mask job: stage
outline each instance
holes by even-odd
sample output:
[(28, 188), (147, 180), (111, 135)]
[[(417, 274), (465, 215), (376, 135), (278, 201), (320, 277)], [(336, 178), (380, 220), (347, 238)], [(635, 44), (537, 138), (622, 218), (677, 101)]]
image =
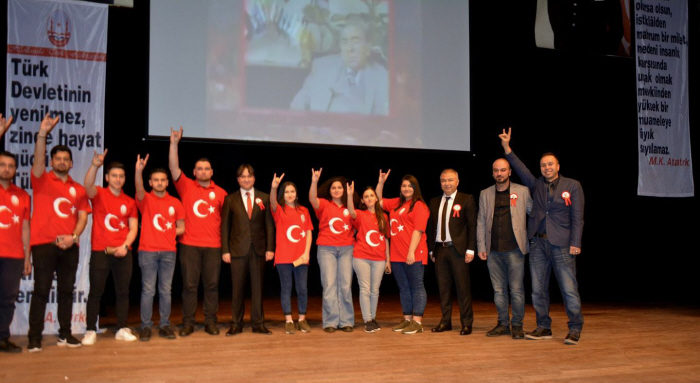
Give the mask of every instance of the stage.
[[(437, 334), (429, 332), (439, 321), (439, 303), (434, 299), (429, 301), (424, 320), (424, 334), (406, 335), (392, 332), (391, 327), (401, 319), (398, 297), (381, 297), (377, 319), (383, 330), (366, 334), (360, 325), (361, 317), (356, 296), (356, 327), (352, 333), (337, 332), (329, 334), (321, 330), (321, 302), (319, 297), (310, 297), (308, 319), (312, 327), (311, 333), (285, 334), (279, 300), (273, 297), (265, 299), (266, 322), (273, 335), (253, 334), (248, 323), (242, 334), (226, 338), (227, 324), (220, 324), (221, 334), (213, 337), (200, 328), (190, 337), (167, 340), (156, 335), (148, 342), (117, 342), (112, 331), (99, 335), (96, 345), (74, 349), (56, 347), (56, 336), (44, 336), (42, 352), (29, 354), (26, 350), (27, 338), (15, 336), (11, 339), (26, 349), (20, 354), (0, 354), (0, 382), (76, 381), (81, 382), (271, 382), (456, 382), (473, 381), (482, 382), (547, 381), (650, 382), (697, 381), (700, 376), (700, 337), (700, 308), (677, 306), (642, 306), (583, 303), (585, 324), (580, 343), (575, 346), (563, 345), (567, 332), (565, 312), (561, 304), (552, 305), (553, 340), (513, 340), (509, 335), (490, 339), (484, 334), (496, 324), (496, 310), (491, 302), (474, 303), (475, 321), (472, 335), (460, 336), (458, 330)], [(525, 331), (531, 331), (535, 326), (534, 310), (529, 304), (526, 308)], [(230, 319), (229, 304), (221, 302), (218, 319), (224, 323)], [(129, 325), (138, 333), (138, 307), (131, 307)], [(171, 323), (180, 324), (180, 308), (175, 306)], [(458, 329), (459, 319), (454, 309), (453, 327)], [(114, 317), (103, 318), (103, 325), (109, 326)], [(200, 310), (196, 319), (203, 320)]]

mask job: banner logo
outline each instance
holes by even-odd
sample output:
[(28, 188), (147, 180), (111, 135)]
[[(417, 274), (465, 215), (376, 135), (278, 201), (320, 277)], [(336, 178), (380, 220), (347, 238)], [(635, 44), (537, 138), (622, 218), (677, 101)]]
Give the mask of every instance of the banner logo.
[(60, 10), (55, 10), (49, 17), (47, 21), (47, 35), (51, 43), (56, 47), (61, 48), (68, 44), (71, 36), (71, 23), (66, 13)]

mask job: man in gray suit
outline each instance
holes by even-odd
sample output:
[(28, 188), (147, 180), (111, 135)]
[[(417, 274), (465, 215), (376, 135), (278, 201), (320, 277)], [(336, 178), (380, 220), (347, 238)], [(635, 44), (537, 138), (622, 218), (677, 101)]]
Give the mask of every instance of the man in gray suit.
[(364, 114), (369, 115), (387, 115), (389, 110), (389, 101), (388, 72), (383, 66), (369, 60), (371, 48), (371, 30), (367, 24), (359, 20), (350, 20), (342, 29), (340, 37), (340, 55), (331, 55), (322, 57), (313, 61), (311, 70), (302, 87), (295, 96), (291, 103), (290, 108), (294, 110), (307, 110), (323, 112)]
[[(526, 227), (527, 213), (532, 209), (532, 201), (528, 188), (510, 181), (511, 170), (508, 161), (504, 159), (498, 159), (493, 163), (492, 170), (496, 184), (480, 192), (479, 209), (477, 224), (477, 240), (478, 256), (487, 263), (494, 291), (494, 299), (498, 314), (498, 325), (485, 334), (490, 337), (511, 334), (510, 326), (512, 325), (512, 339), (524, 339), (523, 322), (525, 308), (524, 287), (523, 281), (525, 260), (524, 256), (529, 250)], [(512, 320), (509, 320), (509, 288), (512, 307)]]

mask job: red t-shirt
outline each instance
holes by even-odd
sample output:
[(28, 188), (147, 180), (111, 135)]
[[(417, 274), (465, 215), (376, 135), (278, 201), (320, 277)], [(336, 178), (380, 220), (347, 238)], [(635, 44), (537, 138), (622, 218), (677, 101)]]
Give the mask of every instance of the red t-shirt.
[(91, 209), (83, 186), (76, 182), (68, 175), (66, 183), (56, 176), (53, 171), (43, 173), (39, 179), (31, 172), (31, 180), (34, 191), (30, 246), (54, 243), (58, 235), (73, 235), (78, 218), (78, 211), (84, 211), (90, 213)]
[(117, 247), (123, 244), (129, 232), (129, 219), (134, 218), (138, 219), (137, 209), (135, 205), (134, 199), (126, 195), (123, 191), (116, 197), (109, 189), (97, 186), (97, 193), (94, 197), (90, 199), (93, 211), (92, 242), (92, 251), (103, 251), (107, 247)]
[(185, 219), (185, 211), (180, 201), (166, 193), (164, 197), (158, 197), (152, 190), (151, 193), (146, 193), (143, 201), (136, 201), (136, 204), (142, 215), (141, 234), (139, 246), (139, 250), (148, 251), (176, 251), (176, 221)]
[(30, 198), (27, 192), (11, 183), (6, 191), (5, 187), (0, 186), (0, 258), (24, 259), (24, 246), (22, 242), (22, 231), (23, 221), (30, 221)]
[(319, 222), (319, 232), (317, 240), (317, 245), (322, 246), (348, 246), (354, 244), (353, 232), (349, 212), (345, 206), (339, 206), (335, 203), (319, 197), (319, 208), (314, 210)]
[(272, 213), (276, 227), (276, 237), (275, 264), (288, 264), (292, 263), (302, 255), (306, 248), (306, 236), (310, 234), (306, 231), (313, 231), (313, 227), (307, 207), (300, 206), (296, 209), (288, 206), (278, 206), (277, 210)]
[(353, 257), (377, 261), (381, 261), (386, 260), (386, 243), (384, 234), (379, 231), (377, 219), (375, 214), (366, 210), (355, 210), (357, 218), (352, 220), (353, 225), (357, 230), (357, 238), (353, 252)]
[(202, 187), (198, 182), (187, 177), (183, 173), (175, 183), (176, 188), (180, 196), (182, 204), (185, 209), (185, 222), (186, 232), (180, 237), (180, 242), (186, 245), (200, 247), (221, 248), (221, 236), (220, 232), (221, 218), (221, 211), (227, 193), (212, 181), (208, 187)]
[(418, 246), (415, 251), (415, 261), (427, 264), (428, 255), (426, 229), (430, 213), (428, 208), (425, 203), (418, 201), (415, 204), (413, 210), (409, 212), (411, 201), (406, 201), (397, 212), (395, 209), (399, 204), (399, 198), (393, 198), (389, 199), (383, 199), (383, 209), (389, 211), (390, 217), (390, 231), (391, 237), (390, 258), (392, 262), (405, 262), (411, 240), (412, 234), (416, 229), (423, 232)]

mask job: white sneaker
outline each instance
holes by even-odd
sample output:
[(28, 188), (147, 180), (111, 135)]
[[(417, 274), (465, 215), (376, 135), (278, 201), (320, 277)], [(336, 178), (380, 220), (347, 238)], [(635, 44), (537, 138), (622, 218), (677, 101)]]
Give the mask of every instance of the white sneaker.
[(125, 327), (126, 328), (122, 328), (116, 333), (115, 338), (116, 340), (120, 340), (129, 342), (138, 340), (137, 339), (137, 337), (132, 334), (130, 329)]
[(84, 336), (81, 341), (82, 345), (87, 345), (85, 346), (94, 345), (96, 341), (96, 331), (86, 331), (86, 332)]

